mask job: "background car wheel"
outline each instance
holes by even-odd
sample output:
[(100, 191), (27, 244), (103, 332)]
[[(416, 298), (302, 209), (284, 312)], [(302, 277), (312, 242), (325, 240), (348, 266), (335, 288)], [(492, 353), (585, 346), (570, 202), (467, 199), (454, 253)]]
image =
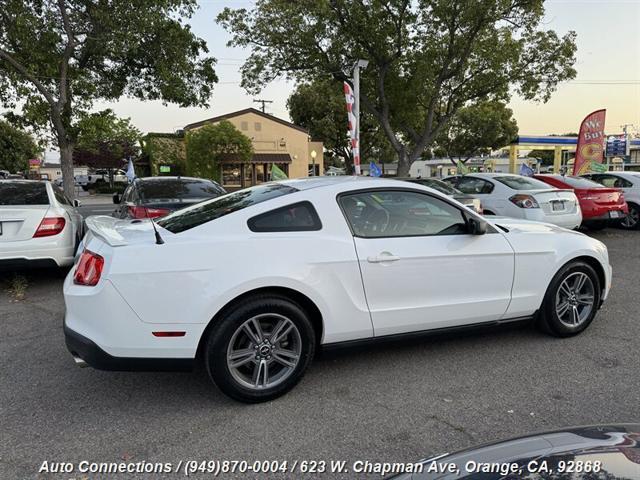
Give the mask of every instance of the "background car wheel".
[(539, 325), (546, 332), (556, 336), (563, 337), (575, 335), (583, 331), (592, 321), (596, 314), (600, 304), (601, 287), (598, 276), (592, 267), (586, 263), (578, 261), (567, 264), (556, 274), (547, 290), (540, 313)]
[(640, 206), (632, 203), (628, 204), (629, 209), (629, 213), (625, 218), (620, 221), (620, 226), (625, 229), (634, 230), (640, 228)]
[(210, 377), (223, 393), (234, 399), (249, 403), (263, 402), (279, 397), (295, 386), (302, 377), (315, 352), (315, 332), (304, 310), (298, 305), (285, 297), (274, 295), (261, 295), (242, 303), (232, 310), (213, 327), (205, 349), (205, 365)]

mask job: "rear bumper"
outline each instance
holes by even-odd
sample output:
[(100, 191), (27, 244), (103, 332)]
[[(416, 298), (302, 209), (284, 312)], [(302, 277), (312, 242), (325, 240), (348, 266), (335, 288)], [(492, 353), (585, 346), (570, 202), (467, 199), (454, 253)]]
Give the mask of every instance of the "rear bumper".
[(549, 223), (563, 228), (572, 229), (576, 228), (582, 224), (582, 215), (580, 211), (574, 213), (560, 214), (555, 215), (546, 213), (540, 209), (524, 209), (526, 219), (545, 223)]
[(192, 370), (195, 362), (193, 358), (152, 358), (130, 357), (119, 357), (113, 356), (103, 350), (94, 342), (69, 328), (65, 321), (64, 328), (65, 341), (67, 348), (74, 358), (79, 358), (95, 369), (111, 371), (188, 371)]
[[(604, 213), (598, 212), (598, 214), (588, 215), (584, 215), (583, 220), (583, 224), (588, 224), (594, 222), (603, 223), (601, 222), (615, 223), (619, 222), (627, 216), (627, 212), (625, 212), (621, 209), (613, 209)], [(611, 218), (610, 213), (611, 211), (615, 211), (619, 212), (619, 216), (616, 218)]]
[(9, 271), (25, 269), (55, 268), (60, 266), (54, 259), (50, 258), (29, 259), (25, 258), (11, 258), (9, 259), (0, 259), (0, 271)]
[(53, 240), (45, 238), (41, 239), (32, 239), (25, 241), (9, 242), (0, 244), (0, 265), (10, 265), (14, 264), (28, 266), (58, 266), (60, 267), (73, 265), (75, 245), (71, 240), (63, 238)]

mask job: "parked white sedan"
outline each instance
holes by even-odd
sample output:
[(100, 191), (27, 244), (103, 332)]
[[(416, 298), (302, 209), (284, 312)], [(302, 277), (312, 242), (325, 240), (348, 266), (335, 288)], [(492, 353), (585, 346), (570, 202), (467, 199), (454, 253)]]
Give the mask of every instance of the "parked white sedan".
[(572, 229), (578, 227), (582, 222), (582, 215), (578, 201), (573, 190), (563, 190), (554, 188), (543, 182), (532, 178), (519, 175), (500, 173), (475, 173), (467, 175), (447, 177), (443, 180), (465, 193), (470, 194), (480, 199), (485, 214), (510, 217), (550, 223), (566, 228)]
[(69, 200), (59, 188), (47, 181), (23, 180), (0, 180), (0, 266), (3, 270), (31, 266), (67, 266), (73, 264), (74, 252), (82, 233), (82, 217), (75, 208), (80, 202)]
[(640, 172), (627, 171), (625, 172), (610, 172), (586, 174), (584, 177), (611, 188), (620, 188), (624, 194), (629, 210), (627, 217), (622, 220), (620, 224), (623, 228), (631, 230), (640, 229)]
[(590, 324), (611, 286), (611, 269), (605, 244), (582, 234), (539, 223), (506, 219), (493, 223), (433, 189), (395, 180), (345, 176), (312, 178), (264, 184), (209, 200), (170, 214), (153, 224), (148, 220), (120, 220), (109, 217), (89, 217), (84, 251), (64, 282), (66, 344), (78, 363), (109, 370), (184, 369), (202, 359), (213, 380), (225, 394), (242, 401), (255, 402), (272, 399), (288, 391), (299, 381), (318, 347), (372, 341), (400, 335), (411, 335), (470, 326), (498, 324), (535, 318), (549, 332), (560, 337), (578, 334)]

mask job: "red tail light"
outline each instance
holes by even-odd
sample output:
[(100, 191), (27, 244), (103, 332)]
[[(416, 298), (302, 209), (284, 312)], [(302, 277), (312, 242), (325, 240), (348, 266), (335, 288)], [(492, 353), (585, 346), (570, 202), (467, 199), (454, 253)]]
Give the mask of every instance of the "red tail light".
[(137, 206), (129, 206), (128, 208), (130, 216), (137, 219), (151, 218), (155, 218), (164, 216), (171, 212), (170, 210), (161, 208), (148, 208)]
[(56, 235), (60, 233), (64, 229), (66, 222), (63, 217), (57, 217), (53, 218), (43, 218), (36, 231), (33, 236), (33, 238), (42, 237), (46, 237)]
[(104, 265), (104, 258), (101, 256), (85, 249), (82, 253), (74, 274), (74, 283), (78, 285), (94, 286), (99, 282)]

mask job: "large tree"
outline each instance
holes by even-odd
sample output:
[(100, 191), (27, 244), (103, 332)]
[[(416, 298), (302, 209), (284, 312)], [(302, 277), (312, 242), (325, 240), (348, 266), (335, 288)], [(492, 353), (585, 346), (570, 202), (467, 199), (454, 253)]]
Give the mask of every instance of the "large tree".
[(0, 120), (0, 170), (6, 170), (12, 173), (22, 172), (29, 168), (28, 160), (36, 157), (41, 152), (30, 134), (19, 129), (4, 120)]
[(447, 123), (461, 107), (480, 100), (507, 100), (513, 91), (525, 99), (547, 101), (559, 82), (575, 77), (575, 35), (572, 31), (561, 37), (556, 32), (540, 28), (544, 13), (543, 0), (485, 0), (463, 1), (439, 0), (301, 0), (294, 2), (279, 0), (258, 0), (252, 10), (226, 8), (217, 19), (233, 35), (229, 45), (252, 49), (242, 69), (242, 85), (251, 92), (259, 91), (266, 83), (280, 76), (301, 80), (314, 76), (330, 75), (337, 80), (349, 80), (355, 59), (366, 59), (371, 63), (362, 74), (361, 102), (365, 110), (374, 115), (399, 158), (399, 175), (407, 175), (411, 163), (420, 157)]
[(461, 108), (452, 119), (442, 130), (436, 141), (437, 147), (455, 164), (459, 161), (465, 163), (472, 157), (483, 154), (488, 154), (492, 151), (504, 146), (515, 140), (518, 133), (518, 128), (511, 109), (507, 108), (503, 102), (495, 101), (485, 101)]
[(234, 161), (243, 162), (250, 160), (253, 154), (253, 147), (250, 139), (236, 128), (232, 123), (225, 119), (216, 124), (209, 124), (187, 133), (185, 137), (186, 147), (186, 166), (188, 175), (221, 181), (220, 170), (220, 162), (225, 156)]
[(74, 128), (76, 132), (76, 147), (74, 153), (74, 164), (85, 165), (97, 168), (121, 168), (128, 158), (136, 159), (140, 152), (141, 133), (131, 122), (129, 118), (118, 118), (112, 110), (108, 109), (98, 112), (82, 114), (78, 120)]
[(208, 104), (213, 84), (217, 81), (214, 69), (215, 59), (205, 56), (208, 50), (204, 41), (196, 36), (185, 22), (198, 7), (195, 0), (0, 0), (0, 102), (7, 108), (22, 108), (21, 120), (30, 125), (48, 129), (60, 150), (65, 191), (73, 193), (73, 152), (77, 139), (74, 123), (80, 112), (88, 111), (96, 100), (114, 101), (124, 95), (140, 99), (161, 100), (183, 106)]
[[(326, 77), (309, 82), (300, 83), (288, 98), (287, 105), (291, 119), (296, 124), (308, 129), (312, 138), (323, 141), (324, 147), (332, 156), (341, 158), (350, 172), (352, 161), (351, 150), (349, 146), (349, 140), (345, 102), (342, 84), (330, 77)], [(375, 118), (368, 112), (363, 112), (360, 125), (362, 149), (360, 153), (363, 161), (374, 160), (378, 162), (391, 162), (395, 156), (390, 144)]]

